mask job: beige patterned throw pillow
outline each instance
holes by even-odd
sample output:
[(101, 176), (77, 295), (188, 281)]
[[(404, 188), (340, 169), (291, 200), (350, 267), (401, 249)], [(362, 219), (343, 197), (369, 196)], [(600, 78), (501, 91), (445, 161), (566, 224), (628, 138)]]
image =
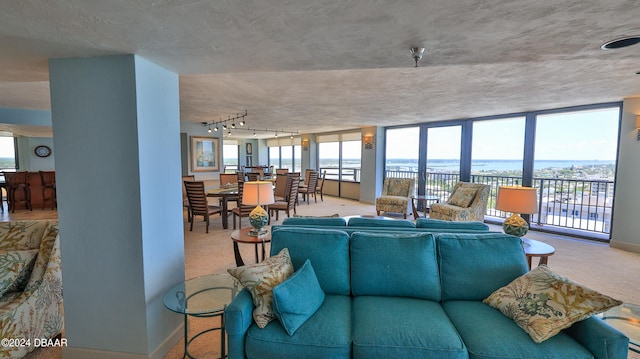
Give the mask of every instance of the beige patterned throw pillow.
[(245, 288), (251, 293), (255, 308), (253, 312), (253, 318), (259, 328), (264, 328), (271, 320), (275, 319), (273, 308), (273, 295), (272, 291), (274, 287), (283, 282), (293, 273), (293, 266), (291, 262), (290, 256), (287, 248), (283, 248), (278, 254), (267, 259), (260, 263), (235, 268), (231, 268), (227, 270), (231, 275), (238, 279)]
[(458, 207), (466, 208), (470, 206), (473, 201), (476, 194), (477, 194), (478, 190), (474, 188), (459, 187), (448, 200), (447, 203)]
[(622, 302), (585, 287), (553, 272), (544, 265), (542, 265), (516, 279), (506, 286), (497, 290), (487, 298), (483, 302), (499, 310), (504, 314), (514, 320), (537, 344), (552, 337), (562, 330), (569, 327), (574, 323), (622, 304)]

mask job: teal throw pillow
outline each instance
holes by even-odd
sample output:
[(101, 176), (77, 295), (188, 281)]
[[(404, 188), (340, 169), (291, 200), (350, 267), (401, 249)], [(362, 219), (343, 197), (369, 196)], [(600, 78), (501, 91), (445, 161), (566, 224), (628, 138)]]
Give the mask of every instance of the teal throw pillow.
[(275, 315), (290, 336), (299, 328), (317, 311), (324, 301), (325, 294), (321, 288), (310, 261), (307, 259), (301, 268), (285, 281), (277, 286), (273, 288), (273, 310)]

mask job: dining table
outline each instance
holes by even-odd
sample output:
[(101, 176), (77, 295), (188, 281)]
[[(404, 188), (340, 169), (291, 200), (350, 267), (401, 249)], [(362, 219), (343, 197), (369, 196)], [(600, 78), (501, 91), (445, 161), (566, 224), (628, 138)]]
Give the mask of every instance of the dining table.
[(220, 198), (222, 223), (224, 229), (228, 229), (229, 225), (228, 217), (229, 209), (228, 202), (238, 199), (238, 189), (237, 184), (230, 186), (222, 186), (215, 188), (209, 189), (206, 191), (207, 197), (216, 197)]

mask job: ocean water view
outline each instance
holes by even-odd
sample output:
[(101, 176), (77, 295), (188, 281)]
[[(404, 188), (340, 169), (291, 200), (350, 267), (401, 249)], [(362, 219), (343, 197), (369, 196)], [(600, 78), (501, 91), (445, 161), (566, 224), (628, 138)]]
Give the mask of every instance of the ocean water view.
[[(534, 163), (534, 170), (557, 169), (584, 168), (607, 165), (614, 165), (616, 161), (592, 160), (536, 160)], [(489, 171), (493, 172), (514, 171), (522, 171), (522, 160), (498, 160), (492, 159), (490, 160), (472, 160), (472, 172), (478, 172)], [(427, 166), (429, 171), (438, 172), (444, 172), (459, 171), (459, 160), (455, 159), (435, 159), (427, 161)], [(386, 166), (387, 170), (411, 171), (415, 172), (418, 168), (418, 163), (417, 159), (387, 159)]]

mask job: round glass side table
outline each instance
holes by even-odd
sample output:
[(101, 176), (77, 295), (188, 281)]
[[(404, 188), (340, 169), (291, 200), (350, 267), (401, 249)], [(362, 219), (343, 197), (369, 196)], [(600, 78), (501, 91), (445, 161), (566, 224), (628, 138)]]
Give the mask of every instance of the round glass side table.
[[(190, 353), (189, 347), (192, 342), (202, 335), (211, 331), (220, 330), (221, 339), (220, 358), (226, 358), (226, 352), (224, 316), (224, 311), (227, 306), (241, 289), (240, 283), (234, 278), (228, 274), (213, 274), (190, 279), (173, 287), (165, 293), (163, 300), (165, 307), (174, 312), (184, 315), (184, 354), (183, 358), (188, 357), (194, 359), (195, 357)], [(220, 317), (220, 326), (208, 329), (195, 333), (189, 333), (189, 317), (207, 318)]]

